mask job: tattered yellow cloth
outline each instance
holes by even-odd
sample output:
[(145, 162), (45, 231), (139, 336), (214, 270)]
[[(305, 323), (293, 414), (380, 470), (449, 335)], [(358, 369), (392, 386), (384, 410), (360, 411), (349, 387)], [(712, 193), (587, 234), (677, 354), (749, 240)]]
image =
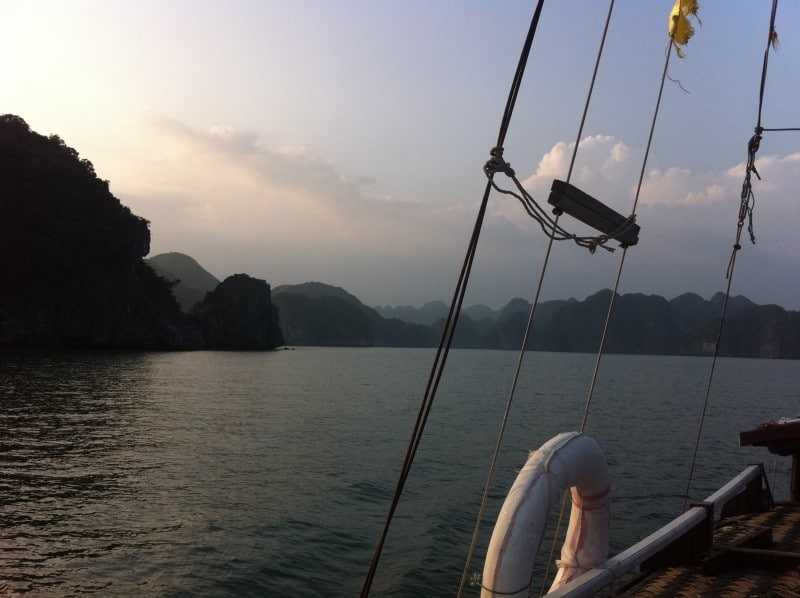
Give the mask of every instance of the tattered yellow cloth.
[(680, 47), (688, 43), (689, 39), (694, 35), (694, 29), (688, 17), (694, 17), (700, 23), (697, 13), (699, 6), (697, 0), (676, 0), (670, 15), (669, 22), (669, 33), (678, 56), (683, 59), (684, 55)]

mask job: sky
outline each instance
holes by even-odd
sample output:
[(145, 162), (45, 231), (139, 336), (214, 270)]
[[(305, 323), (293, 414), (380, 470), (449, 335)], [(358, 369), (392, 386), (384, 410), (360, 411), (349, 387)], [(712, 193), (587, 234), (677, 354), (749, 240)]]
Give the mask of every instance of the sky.
[[(368, 305), (415, 305), (451, 298), (486, 183), (483, 167), (497, 139), (503, 108), (536, 2), (316, 0), (281, 2), (266, 0), (0, 0), (0, 50), (5, 58), (0, 89), (0, 112), (20, 115), (38, 134), (56, 134), (88, 160), (122, 203), (151, 223), (151, 255), (173, 251), (189, 254), (219, 279), (241, 271), (276, 285), (318, 281), (345, 288)], [(747, 144), (756, 122), (759, 85), (771, 5), (768, 0), (701, 2), (699, 25), (680, 59), (673, 53), (637, 207), (640, 241), (626, 253), (619, 291), (674, 296), (693, 291), (707, 298), (726, 287), (725, 274), (735, 235)], [(665, 58), (670, 1), (617, 0), (570, 182), (626, 216), (632, 211)], [(540, 205), (545, 205), (553, 178), (565, 179), (608, 10), (606, 2), (551, 0), (545, 4), (505, 144), (505, 157)], [(766, 133), (755, 163), (762, 180), (754, 181), (756, 245), (745, 238), (737, 255), (732, 293), (800, 310), (800, 132)], [(499, 308), (514, 297), (532, 298), (545, 260), (546, 236), (513, 197), (492, 193), (466, 300)], [(770, 54), (762, 121), (764, 127), (800, 127), (800, 70), (800, 3), (783, 1), (777, 13), (778, 49)], [(542, 286), (542, 299), (583, 298), (614, 283), (623, 251), (590, 253), (570, 242), (557, 242), (550, 256)], [(586, 227), (564, 215), (561, 226), (586, 235)]]

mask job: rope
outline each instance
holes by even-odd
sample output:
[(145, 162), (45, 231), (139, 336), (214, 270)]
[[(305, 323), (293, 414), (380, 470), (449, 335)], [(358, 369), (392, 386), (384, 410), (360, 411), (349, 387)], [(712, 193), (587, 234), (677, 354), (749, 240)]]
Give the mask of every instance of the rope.
[(539, 0), (533, 14), (530, 26), (523, 47), (516, 71), (514, 76), (507, 100), (498, 135), (498, 139), (496, 145), (497, 148), (502, 148), (508, 130), (518, 94), (520, 89), (531, 48), (541, 14), (544, 0)]
[[(500, 163), (498, 159), (493, 157), (484, 168), (487, 173), (503, 172), (511, 179), (519, 192), (514, 192), (500, 187), (493, 182), (492, 187), (500, 193), (510, 195), (516, 198), (523, 206), (528, 215), (538, 222), (542, 230), (550, 239), (555, 241), (572, 240), (578, 245), (587, 248), (592, 254), (599, 247), (613, 253), (614, 248), (604, 246), (608, 241), (628, 231), (635, 223), (635, 216), (630, 216), (616, 229), (610, 233), (594, 236), (578, 236), (569, 232), (558, 225), (558, 218), (552, 219), (545, 209), (540, 206), (516, 177), (513, 169), (505, 162)], [(573, 162), (576, 157), (573, 152)], [(556, 216), (561, 215), (557, 211)]]
[(727, 285), (721, 313), (719, 326), (714, 346), (713, 355), (696, 438), (683, 502), (682, 511), (686, 510), (702, 434), (704, 421), (710, 401), (711, 390), (725, 321), (730, 297), (734, 270), (737, 253), (741, 248), (740, 241), (745, 219), (749, 220), (748, 229), (751, 241), (755, 243), (752, 220), (752, 212), (755, 199), (752, 192), (751, 174), (755, 174), (760, 181), (760, 177), (755, 166), (755, 157), (760, 145), (762, 129), (761, 121), (768, 62), (769, 51), (773, 44), (775, 28), (775, 20), (777, 9), (777, 0), (773, 0), (768, 37), (763, 61), (759, 93), (759, 100), (755, 133), (748, 142), (748, 157), (742, 191), (734, 243), (726, 273)]
[(422, 437), (423, 430), (429, 415), (451, 346), (476, 251), (477, 245), (487, 206), (489, 193), (491, 186), (487, 183), (468, 247), (442, 334), (436, 353), (404, 461), (381, 535), (375, 549), (369, 570), (362, 587), (361, 597), (366, 598), (369, 594), (371, 587), (394, 514), (396, 510)]
[[(602, 332), (580, 428), (581, 434), (586, 430), (591, 405), (606, 341), (615, 300), (617, 295), (628, 247), (624, 247), (621, 257)], [(665, 82), (668, 78), (668, 69), (672, 39), (667, 48), (665, 62), (658, 94), (641, 169), (634, 202), (632, 214), (627, 221), (635, 222), (635, 216), (647, 162), (649, 155), (662, 97)], [(566, 500), (566, 495), (562, 500), (561, 508), (550, 552), (540, 595), (544, 595), (546, 583), (554, 556), (556, 542), (559, 536), (563, 523)], [(573, 152), (573, 163), (575, 157)]]
[[(566, 178), (566, 183), (570, 182), (588, 112), (589, 106), (597, 76), (614, 6), (614, 0), (610, 0), (608, 11), (589, 89), (578, 129)], [(562, 497), (559, 515), (550, 548), (540, 591), (540, 595), (544, 595), (551, 568), (555, 558), (556, 543), (561, 533), (567, 501), (567, 494)], [(543, 271), (536, 294), (536, 301), (532, 307), (528, 329), (531, 329), (536, 304), (538, 299), (541, 282), (544, 273)], [(527, 330), (523, 348), (527, 345)], [(548, 245), (548, 258), (550, 245)]]
[[(558, 226), (559, 212), (553, 220), (536, 202), (516, 177), (512, 168), (500, 158), (487, 164), (487, 171), (503, 172), (510, 177), (519, 191), (519, 195), (502, 189), (492, 182), (493, 187), (499, 192), (509, 194), (519, 199), (528, 213), (538, 221), (549, 239), (543, 263), (524, 334), (511, 388), (502, 419), (500, 429), (476, 523), (459, 593), (461, 596), (477, 541), (501, 447), (522, 365), (525, 351), (532, 328), (541, 291), (554, 240), (573, 239), (578, 244), (589, 248), (593, 253), (596, 246), (602, 246), (610, 238), (628, 228), (635, 220), (629, 219), (614, 233), (597, 237), (578, 237), (567, 232)], [(574, 165), (594, 86), (615, 0), (611, 0), (591, 82), (572, 155), (566, 180), (569, 182)], [(610, 251), (614, 249), (603, 247)]]
[(686, 488), (683, 499), (682, 512), (686, 510), (690, 490), (697, 458), (705, 418), (710, 400), (710, 395), (716, 367), (722, 333), (729, 302), (732, 279), (732, 275), (729, 275), (720, 320), (714, 347), (713, 356), (705, 392), (705, 396), (699, 422)]
[[(490, 172), (471, 237), (436, 354), (434, 360), (400, 474), (381, 535), (376, 546), (370, 566), (361, 590), (361, 597), (366, 598), (369, 594), (393, 517), (421, 440), (424, 427), (427, 421), (452, 343), (472, 267), (492, 185), (493, 174)], [(490, 154), (502, 159), (502, 147), (509, 125), (540, 16), (544, 0), (539, 0), (533, 16), (509, 94), (499, 132), (497, 144)]]
[[(588, 248), (593, 254), (598, 246), (612, 252), (615, 250), (605, 245), (610, 239), (625, 233), (635, 222), (635, 216), (631, 215), (613, 232), (605, 235), (580, 237), (570, 233), (558, 225), (558, 218), (561, 214), (556, 212), (556, 218), (552, 219), (546, 210), (541, 207), (516, 177), (514, 169), (498, 155), (493, 157), (485, 166), (486, 174), (501, 172), (507, 175), (512, 181), (517, 189), (518, 193), (501, 188), (493, 183), (494, 189), (499, 192), (513, 196), (521, 203), (528, 214), (539, 223), (542, 230), (551, 240), (572, 240), (580, 246)], [(570, 181), (589, 107), (609, 26), (615, 0), (611, 0), (591, 81), (583, 111), (566, 178), (566, 182)]]
[[(535, 9), (511, 88), (502, 120), (498, 140), (498, 144), (491, 152), (492, 157), (484, 168), (488, 178), (486, 190), (486, 195), (494, 187), (493, 180), (494, 173), (498, 170), (492, 170), (496, 167), (506, 171), (510, 170), (510, 166), (505, 163), (502, 157), (502, 149), (501, 145), (505, 139), (514, 105), (522, 79), (534, 36), (538, 25), (544, 0), (539, 0)], [(461, 598), (470, 575), (469, 571), (477, 544), (479, 535), (480, 523), (484, 514), (491, 482), (487, 481), (477, 517), (476, 525), (469, 546), (458, 590), (457, 597)], [(497, 453), (495, 453), (490, 469), (489, 480), (491, 480), (496, 466)], [(505, 427), (505, 416), (503, 424)]]
[(762, 127), (760, 131), (767, 132), (785, 132), (789, 131), (793, 132), (800, 131), (800, 127), (796, 127), (776, 128), (766, 128)]
[(770, 26), (768, 34), (768, 39), (764, 54), (762, 68), (759, 92), (759, 100), (756, 129), (761, 129), (763, 101), (765, 92), (767, 71), (770, 47), (773, 47), (774, 40), (777, 39), (775, 31), (775, 21), (777, 10), (777, 0), (773, 0), (770, 19)]
[[(580, 427), (580, 431), (584, 432), (588, 423), (591, 404), (596, 387), (599, 370), (607, 337), (616, 297), (627, 252), (627, 247), (623, 249), (605, 320), (598, 351)], [(632, 211), (635, 216), (637, 208), (653, 138), (666, 80), (671, 53), (672, 39), (670, 39), (666, 54), (658, 95), (652, 119), (648, 138), (637, 185)]]
[(507, 595), (512, 596), (520, 593), (526, 590), (530, 587), (531, 583), (530, 582), (526, 585), (516, 590), (512, 591), (500, 591), (492, 589), (487, 587), (482, 584), (480, 585), (481, 589), (486, 590), (490, 592), (495, 595), (499, 595), (503, 596)]
[[(469, 571), (479, 535), (502, 444), (503, 439), (520, 374), (524, 356), (531, 330), (554, 240), (573, 238), (580, 244), (585, 239), (585, 246), (603, 244), (596, 238), (579, 238), (566, 232), (558, 226), (559, 212), (553, 220), (535, 201), (520, 183), (510, 165), (495, 153), (484, 169), (488, 177), (497, 172), (502, 172), (511, 178), (518, 190), (520, 195), (500, 188), (492, 182), (493, 188), (499, 192), (509, 194), (519, 199), (528, 213), (537, 220), (549, 239), (543, 263), (524, 334), (509, 394), (504, 411), (478, 514), (458, 593), (459, 598), (462, 594), (469, 575)], [(594, 86), (615, 0), (611, 0), (600, 46), (598, 53), (592, 78), (571, 159), (567, 179), (569, 183), (586, 118)]]

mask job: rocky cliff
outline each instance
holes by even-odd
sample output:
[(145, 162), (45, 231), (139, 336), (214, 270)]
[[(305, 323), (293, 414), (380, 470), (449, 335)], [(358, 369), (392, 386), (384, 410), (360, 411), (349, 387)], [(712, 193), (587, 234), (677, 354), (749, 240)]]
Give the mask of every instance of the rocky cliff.
[[(54, 135), (47, 137), (34, 133), (18, 115), (0, 115), (0, 281), (0, 346), (67, 346), (162, 349), (229, 347), (230, 343), (219, 339), (249, 330), (208, 333), (209, 327), (202, 315), (186, 316), (181, 311), (168, 282), (143, 261), (150, 248), (149, 222), (133, 213), (111, 194), (108, 182), (97, 177), (92, 164)], [(268, 309), (269, 286), (251, 290), (249, 309)], [(265, 335), (257, 345), (261, 348), (282, 344), (281, 336), (262, 327), (258, 330)]]

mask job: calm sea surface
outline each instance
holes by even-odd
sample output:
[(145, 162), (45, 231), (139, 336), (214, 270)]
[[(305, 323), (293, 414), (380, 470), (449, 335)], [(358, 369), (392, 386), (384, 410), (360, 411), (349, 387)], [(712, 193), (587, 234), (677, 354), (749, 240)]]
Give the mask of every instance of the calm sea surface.
[[(94, 592), (104, 596), (350, 596), (358, 593), (388, 507), (433, 356), (432, 350), (300, 348), (269, 353), (184, 352), (180, 353), (0, 353), (0, 596), (68, 596)], [(456, 591), (517, 354), (497, 351), (453, 351), (373, 587), (374, 596), (453, 595)], [(612, 553), (647, 534), (680, 512), (710, 362), (708, 358), (604, 356), (587, 432), (605, 449), (613, 477)], [(800, 361), (723, 359), (718, 365), (691, 498), (701, 499), (753, 461), (763, 461), (771, 473), (776, 461), (766, 450), (738, 448), (738, 432), (764, 421), (799, 414)], [(579, 427), (595, 357), (587, 354), (530, 353), (526, 356), (487, 517), (492, 519), (526, 454), (559, 432)], [(776, 495), (786, 499), (788, 462), (777, 463)], [(482, 569), (480, 553), (472, 570)]]

